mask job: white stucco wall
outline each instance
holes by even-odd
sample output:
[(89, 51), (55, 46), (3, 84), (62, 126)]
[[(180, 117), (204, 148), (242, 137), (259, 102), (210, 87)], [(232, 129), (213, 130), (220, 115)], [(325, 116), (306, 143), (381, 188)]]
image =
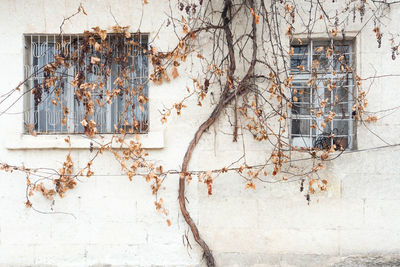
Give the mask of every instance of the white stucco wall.
[[(358, 149), (366, 151), (345, 153), (335, 161), (330, 162), (322, 172), (330, 185), (327, 193), (313, 197), (309, 206), (296, 183), (257, 184), (257, 191), (244, 190), (245, 181), (237, 175), (223, 174), (214, 181), (213, 196), (208, 196), (206, 186), (193, 180), (187, 189), (188, 207), (199, 227), (201, 234), (214, 252), (218, 266), (319, 266), (332, 263), (347, 255), (387, 254), (400, 253), (400, 168), (399, 147), (375, 150), (367, 150), (385, 144), (364, 127), (357, 127)], [(166, 189), (161, 194), (173, 225), (168, 227), (164, 217), (154, 210), (154, 198), (147, 184), (140, 178), (129, 181), (127, 177), (121, 176), (119, 164), (106, 155), (94, 163), (95, 175), (88, 179), (83, 177), (81, 183), (64, 198), (55, 200), (54, 210), (74, 214), (75, 218), (65, 214), (43, 215), (25, 207), (25, 176), (18, 173), (0, 173), (0, 265), (69, 266), (86, 266), (100, 264), (109, 264), (119, 266), (196, 266), (204, 264), (200, 249), (188, 233), (192, 249), (186, 248), (182, 239), (189, 230), (180, 214), (177, 198), (178, 176), (169, 176), (165, 182)], [(80, 1), (39, 0), (19, 1), (2, 1), (0, 12), (0, 95), (13, 88), (23, 79), (23, 33), (57, 33), (63, 17), (75, 13)], [(183, 76), (161, 86), (150, 86), (150, 136), (143, 137), (145, 145), (150, 148), (150, 157), (168, 169), (179, 169), (185, 150), (195, 130), (208, 115), (210, 109), (208, 101), (202, 109), (195, 104), (179, 118), (173, 115), (165, 126), (161, 125), (158, 110), (185, 95), (186, 86), (192, 82)], [(65, 158), (66, 151), (55, 138), (22, 136), (22, 115), (2, 115), (0, 119), (0, 161), (18, 165), (23, 163), (30, 167), (47, 166), (58, 168)], [(68, 33), (78, 33), (95, 26), (106, 28), (116, 24), (109, 11), (110, 6), (119, 24), (137, 28), (140, 19), (141, 1), (92, 1), (82, 1), (88, 16), (79, 15), (65, 24), (64, 31)], [(242, 154), (242, 142), (232, 143), (231, 136), (222, 133), (231, 131), (224, 122), (218, 121), (205, 135), (195, 150), (190, 169), (222, 168)], [(386, 74), (399, 74), (398, 61), (391, 61), (388, 41), (384, 38), (382, 48), (378, 49), (370, 25), (356, 38), (357, 68), (362, 77)], [(369, 94), (369, 109), (373, 111), (398, 106), (400, 78), (394, 76), (374, 81)], [(145, 6), (141, 30), (154, 36), (168, 11), (164, 1), (156, 0)], [(391, 144), (399, 143), (400, 121), (395, 111), (376, 123), (368, 125), (371, 130)], [(83, 167), (90, 155), (86, 139), (75, 137), (72, 158), (77, 166)], [(246, 139), (248, 162), (255, 162), (265, 154), (261, 146)], [(175, 40), (168, 31), (162, 30), (156, 45), (165, 49), (174, 45)], [(35, 196), (35, 205), (40, 209), (49, 210), (49, 201)], [(389, 19), (400, 16), (400, 9), (396, 8), (389, 13)], [(22, 102), (18, 102), (9, 112), (22, 111)], [(180, 74), (184, 73), (184, 66), (180, 66)]]

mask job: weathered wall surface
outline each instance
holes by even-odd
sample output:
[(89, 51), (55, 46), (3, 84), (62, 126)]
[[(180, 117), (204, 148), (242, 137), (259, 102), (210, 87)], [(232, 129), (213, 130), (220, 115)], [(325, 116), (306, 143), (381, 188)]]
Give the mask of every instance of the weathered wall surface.
[[(193, 181), (188, 187), (188, 206), (204, 238), (215, 253), (217, 263), (221, 266), (318, 266), (334, 264), (352, 264), (358, 258), (342, 259), (350, 255), (383, 255), (400, 253), (400, 169), (399, 148), (368, 150), (385, 144), (364, 127), (358, 127), (358, 152), (345, 153), (335, 161), (329, 162), (322, 173), (329, 182), (329, 192), (313, 197), (309, 206), (297, 183), (257, 184), (257, 191), (245, 190), (243, 178), (228, 173), (215, 179), (214, 194), (208, 197), (206, 186)], [(187, 248), (182, 240), (189, 231), (179, 211), (177, 198), (178, 176), (170, 176), (165, 182), (166, 190), (161, 193), (172, 223), (170, 227), (154, 208), (154, 199), (148, 185), (140, 178), (130, 181), (120, 174), (119, 165), (108, 155), (94, 163), (95, 175), (88, 179), (84, 177), (75, 190), (69, 191), (64, 199), (56, 199), (53, 210), (74, 214), (75, 218), (66, 214), (44, 215), (25, 208), (25, 177), (17, 173), (0, 175), (0, 265), (32, 266), (86, 266), (100, 264), (120, 266), (197, 266), (203, 264), (201, 251), (188, 233), (192, 249)], [(0, 58), (2, 63), (0, 69), (0, 94), (16, 86), (23, 77), (23, 33), (58, 33), (62, 19), (76, 11), (80, 1), (2, 1), (0, 12)], [(146, 141), (149, 145), (162, 143), (161, 148), (150, 149), (150, 158), (155, 159), (167, 169), (179, 169), (185, 150), (195, 130), (206, 117), (210, 109), (207, 103), (202, 109), (196, 105), (184, 111), (181, 117), (172, 116), (165, 127), (161, 125), (158, 110), (185, 95), (186, 86), (192, 83), (183, 74), (180, 78), (162, 86), (150, 86), (150, 132), (161, 133)], [(48, 137), (41, 136), (27, 141), (21, 146), (22, 115), (2, 115), (0, 119), (0, 161), (34, 167), (43, 165), (58, 168), (65, 158), (66, 150), (45, 148), (43, 144)], [(79, 33), (94, 26), (109, 27), (115, 24), (110, 7), (119, 24), (138, 28), (141, 15), (141, 0), (129, 1), (83, 1), (88, 16), (77, 16), (65, 24), (64, 31), (68, 33)], [(204, 136), (194, 154), (190, 169), (220, 168), (242, 156), (242, 142), (232, 143), (231, 136), (223, 134), (232, 130), (220, 120)], [(371, 26), (356, 37), (357, 67), (362, 77), (386, 74), (398, 74), (398, 61), (392, 61), (388, 52), (388, 42), (384, 41), (382, 49), (378, 49)], [(374, 81), (369, 94), (369, 109), (373, 111), (397, 106), (400, 95), (397, 85), (400, 81), (397, 76)], [(151, 1), (150, 6), (145, 7), (141, 29), (154, 36), (169, 9), (163, 1)], [(367, 127), (391, 144), (398, 143), (400, 121), (396, 112)], [(247, 138), (247, 162), (255, 162), (266, 153)], [(87, 149), (73, 149), (72, 157), (77, 168), (85, 165), (91, 152)], [(172, 46), (175, 40), (171, 32), (162, 30), (156, 44), (165, 49)], [(34, 199), (38, 208), (49, 211), (49, 202), (39, 197)], [(18, 102), (9, 112), (22, 112), (22, 102)], [(400, 9), (393, 9), (388, 16), (395, 18), (400, 15)], [(72, 142), (80, 142), (81, 137), (74, 137)], [(179, 70), (184, 73), (183, 65)]]

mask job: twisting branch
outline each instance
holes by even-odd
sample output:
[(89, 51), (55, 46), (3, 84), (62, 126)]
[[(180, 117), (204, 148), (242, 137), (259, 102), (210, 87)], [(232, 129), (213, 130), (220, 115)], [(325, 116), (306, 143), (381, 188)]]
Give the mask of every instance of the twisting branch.
[[(223, 92), (218, 103), (209, 117), (197, 130), (186, 151), (182, 165), (182, 172), (179, 181), (179, 200), (181, 211), (186, 221), (190, 227), (197, 243), (202, 247), (208, 266), (215, 266), (215, 262), (211, 251), (205, 241), (201, 238), (197, 227), (190, 215), (185, 204), (185, 180), (188, 170), (188, 166), (193, 153), (196, 146), (204, 132), (216, 121), (226, 106), (236, 97), (245, 93), (250, 87), (246, 86), (252, 76), (256, 62), (257, 56), (257, 31), (256, 18), (252, 18), (252, 59), (249, 67), (244, 79), (241, 80), (235, 90), (234, 85), (234, 75), (236, 68), (235, 52), (233, 44), (233, 36), (230, 27), (231, 18), (227, 15), (231, 13), (232, 5), (232, 1), (226, 0), (222, 14), (223, 28), (228, 48), (228, 55), (229, 61), (228, 65), (227, 78)], [(249, 0), (252, 9), (255, 9), (254, 0)]]

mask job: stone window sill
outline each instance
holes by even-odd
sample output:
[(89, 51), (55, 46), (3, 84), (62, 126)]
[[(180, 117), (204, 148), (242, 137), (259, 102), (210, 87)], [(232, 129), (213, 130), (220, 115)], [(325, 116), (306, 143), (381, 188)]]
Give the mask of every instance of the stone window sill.
[[(91, 139), (86, 136), (77, 134), (65, 135), (66, 134), (52, 135), (40, 135), (34, 136), (25, 134), (21, 134), (12, 139), (4, 143), (5, 147), (10, 150), (21, 150), (44, 149), (69, 149), (69, 145), (64, 139), (70, 136), (71, 144), (71, 149), (89, 149), (92, 143), (94, 148), (98, 148), (102, 145), (110, 142), (112, 135), (108, 134), (100, 135), (103, 137), (97, 136)], [(164, 135), (162, 131), (157, 131), (153, 132), (150, 132), (146, 134), (140, 134), (139, 140), (142, 144), (142, 147), (148, 149), (162, 149), (164, 146)], [(135, 135), (125, 137), (125, 144), (132, 140), (136, 141)], [(114, 139), (112, 145), (113, 148), (120, 148), (121, 144)], [(127, 147), (124, 144), (122, 148)]]

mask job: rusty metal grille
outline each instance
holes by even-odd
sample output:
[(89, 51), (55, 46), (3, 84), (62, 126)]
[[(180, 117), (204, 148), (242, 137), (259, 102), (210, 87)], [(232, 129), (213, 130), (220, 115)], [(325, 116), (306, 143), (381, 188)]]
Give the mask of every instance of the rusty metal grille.
[[(96, 51), (92, 47), (82, 60), (85, 63), (78, 66), (59, 67), (56, 73), (57, 79), (54, 86), (48, 88), (47, 92), (43, 92), (40, 103), (36, 103), (32, 89), (42, 84), (46, 78), (43, 70), (46, 65), (55, 61), (55, 55), (64, 55), (77, 52), (79, 58), (80, 48), (83, 39), (82, 35), (66, 35), (30, 34), (25, 36), (24, 70), (25, 74), (24, 123), (25, 133), (33, 129), (40, 134), (80, 133), (84, 133), (84, 128), (81, 124), (85, 114), (83, 103), (75, 97), (75, 89), (70, 83), (78, 72), (84, 72), (85, 82), (95, 82), (104, 77), (105, 74), (100, 73), (98, 66), (89, 63), (91, 56), (96, 56)], [(96, 105), (92, 119), (96, 122), (99, 133), (117, 133), (121, 128), (128, 132), (143, 133), (147, 132), (149, 124), (148, 103), (139, 104), (138, 95), (130, 96), (123, 92), (111, 103), (100, 106)], [(135, 43), (139, 43), (139, 46), (128, 45), (120, 41), (123, 37), (110, 34), (107, 38), (113, 54), (113, 58), (123, 51), (128, 57), (128, 64), (129, 86), (135, 88), (141, 88), (141, 94), (148, 98), (148, 59), (146, 54), (148, 39), (148, 34), (135, 35)], [(120, 74), (122, 68), (120, 64), (112, 60), (111, 70), (105, 81), (104, 90), (95, 91), (91, 96), (95, 99), (104, 99), (107, 90), (115, 89), (114, 81)], [(52, 101), (57, 95), (59, 104), (55, 105)], [(63, 111), (63, 107), (67, 107), (69, 111), (66, 117)], [(106, 62), (106, 57), (100, 55), (101, 62)]]

